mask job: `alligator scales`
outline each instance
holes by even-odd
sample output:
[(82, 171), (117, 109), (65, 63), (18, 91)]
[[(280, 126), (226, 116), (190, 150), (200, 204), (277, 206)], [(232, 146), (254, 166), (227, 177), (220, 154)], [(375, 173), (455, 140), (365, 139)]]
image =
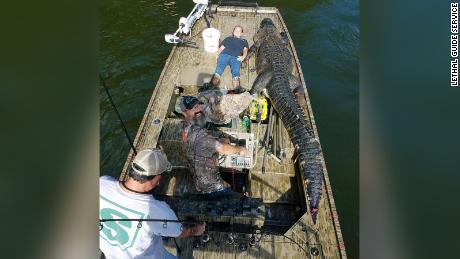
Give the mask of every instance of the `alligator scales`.
[(293, 66), (292, 61), (292, 57), (287, 46), (288, 41), (285, 34), (280, 34), (270, 18), (265, 18), (261, 23), (258, 31), (254, 37), (254, 45), (251, 47), (250, 54), (256, 53), (256, 61), (255, 59), (256, 70), (258, 75), (251, 89), (251, 94), (255, 93), (260, 94), (262, 90), (266, 89), (272, 104), (279, 115), (288, 132), (290, 138), (296, 149), (294, 160), (299, 163), (299, 167), (307, 184), (307, 195), (309, 202), (311, 215), (314, 223), (316, 223), (319, 203), (321, 199), (323, 174), (322, 155), (320, 145), (318, 141), (314, 136), (301, 106), (306, 104), (305, 98), (302, 85), (292, 73)]

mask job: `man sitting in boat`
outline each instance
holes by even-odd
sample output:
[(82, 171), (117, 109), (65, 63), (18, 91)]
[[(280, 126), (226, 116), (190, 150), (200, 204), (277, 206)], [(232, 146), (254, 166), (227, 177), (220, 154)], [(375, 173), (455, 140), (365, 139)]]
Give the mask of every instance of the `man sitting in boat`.
[(128, 181), (120, 182), (109, 176), (101, 176), (100, 181), (100, 219), (157, 219), (161, 221), (144, 221), (139, 228), (137, 221), (105, 221), (100, 232), (100, 248), (107, 259), (150, 258), (177, 258), (163, 248), (162, 236), (177, 237), (199, 236), (205, 231), (205, 224), (198, 224), (193, 227), (187, 226), (177, 222), (164, 222), (164, 220), (177, 220), (177, 216), (165, 202), (156, 200), (149, 191), (156, 187), (161, 179), (164, 172), (170, 171), (171, 165), (168, 161), (166, 155), (160, 149), (145, 149), (138, 153), (131, 164)]
[(233, 194), (229, 185), (220, 176), (218, 159), (219, 155), (228, 155), (233, 154), (246, 155), (248, 150), (244, 147), (230, 145), (228, 140), (219, 139), (211, 135), (206, 128), (201, 127), (205, 121), (197, 98), (192, 96), (185, 96), (180, 100), (179, 107), (185, 119), (184, 127), (182, 131), (182, 140), (186, 157), (193, 175), (195, 186), (198, 192), (203, 194), (207, 194), (211, 197), (216, 197)]
[(217, 58), (217, 65), (213, 76), (210, 82), (215, 86), (219, 86), (220, 78), (224, 71), (227, 66), (230, 65), (232, 77), (233, 89), (240, 89), (240, 70), (241, 62), (246, 58), (249, 48), (248, 43), (245, 39), (241, 38), (243, 31), (242, 26), (238, 25), (234, 27), (232, 35), (224, 39), (221, 44), (218, 50), (216, 60)]

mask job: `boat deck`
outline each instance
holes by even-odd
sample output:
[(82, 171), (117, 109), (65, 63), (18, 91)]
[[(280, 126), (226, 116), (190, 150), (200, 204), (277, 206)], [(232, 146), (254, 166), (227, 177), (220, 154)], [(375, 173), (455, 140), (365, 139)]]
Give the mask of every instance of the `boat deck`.
[[(249, 197), (262, 199), (266, 207), (266, 222), (294, 222), (287, 227), (284, 235), (266, 235), (262, 238), (258, 247), (251, 247), (242, 253), (236, 245), (225, 245), (222, 241), (223, 232), (210, 232), (211, 241), (196, 247), (197, 241), (192, 238), (177, 241), (182, 250), (180, 258), (244, 258), (346, 258), (346, 254), (337, 214), (328, 177), (327, 171), (324, 172), (323, 194), (316, 226), (306, 211), (305, 195), (301, 185), (302, 180), (292, 162), (293, 147), (283, 126), (278, 124), (277, 147), (285, 152), (285, 158), (281, 164), (269, 158), (265, 174), (261, 170), (263, 151), (258, 152), (256, 166), (244, 177)], [(184, 94), (191, 95), (196, 94), (198, 87), (209, 81), (216, 66), (215, 55), (204, 52), (201, 32), (207, 27), (203, 18), (198, 20), (187, 40), (196, 42), (196, 47), (184, 46), (174, 46), (155, 88), (135, 140), (137, 150), (158, 146), (163, 149), (175, 168), (172, 173), (164, 177), (160, 185), (155, 189), (155, 193), (167, 197), (181, 198), (196, 192), (182, 154), (180, 134), (183, 121), (173, 113), (178, 88), (182, 89)], [(247, 39), (250, 46), (262, 18), (270, 17), (281, 31), (288, 31), (277, 8), (219, 7), (210, 25), (221, 32), (221, 40), (231, 33), (235, 25), (242, 25), (244, 29), (243, 38)], [(303, 108), (316, 136), (317, 131), (305, 83), (292, 41), (290, 41), (290, 49), (295, 61), (294, 72), (304, 86), (307, 97), (308, 107)], [(257, 75), (254, 69), (254, 57), (241, 70), (241, 85), (249, 90)], [(261, 124), (259, 131), (257, 123), (251, 123), (251, 130), (256, 139), (263, 139), (267, 124)], [(230, 72), (228, 66), (222, 77), (220, 87), (228, 89), (232, 88)], [(295, 242), (299, 244), (307, 251), (315, 247), (321, 251), (318, 256), (313, 256), (303, 251)], [(127, 167), (134, 155), (131, 151), (125, 164), (121, 177), (126, 177)], [(215, 131), (243, 131), (240, 120), (237, 129), (221, 128)], [(172, 253), (176, 254), (174, 243), (164, 242)], [(247, 238), (246, 234), (240, 234), (242, 239)]]

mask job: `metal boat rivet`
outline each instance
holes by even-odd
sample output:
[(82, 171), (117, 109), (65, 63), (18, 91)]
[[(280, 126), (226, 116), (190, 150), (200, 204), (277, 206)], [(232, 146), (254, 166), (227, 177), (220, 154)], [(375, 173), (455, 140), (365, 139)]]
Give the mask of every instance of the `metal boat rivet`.
[(203, 234), (201, 237), (201, 242), (206, 243), (210, 240), (210, 238), (209, 234)]
[(234, 238), (232, 234), (230, 233), (229, 233), (226, 238), (226, 242), (229, 246), (230, 245), (234, 243)]
[(310, 250), (310, 254), (313, 256), (318, 256), (319, 254), (319, 249), (315, 247), (312, 247)]
[(249, 244), (251, 247), (255, 247), (253, 246), (257, 245), (257, 241), (254, 235), (251, 235), (250, 239), (249, 240)]

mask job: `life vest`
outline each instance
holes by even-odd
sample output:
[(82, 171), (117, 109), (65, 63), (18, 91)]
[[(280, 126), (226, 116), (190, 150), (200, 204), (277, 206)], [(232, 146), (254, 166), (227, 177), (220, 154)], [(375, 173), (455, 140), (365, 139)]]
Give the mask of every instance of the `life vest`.
[(266, 120), (268, 116), (268, 103), (266, 98), (262, 96), (256, 99), (252, 100), (249, 106), (250, 119), (253, 121), (257, 121), (257, 115), (260, 114), (260, 117), (262, 121)]

